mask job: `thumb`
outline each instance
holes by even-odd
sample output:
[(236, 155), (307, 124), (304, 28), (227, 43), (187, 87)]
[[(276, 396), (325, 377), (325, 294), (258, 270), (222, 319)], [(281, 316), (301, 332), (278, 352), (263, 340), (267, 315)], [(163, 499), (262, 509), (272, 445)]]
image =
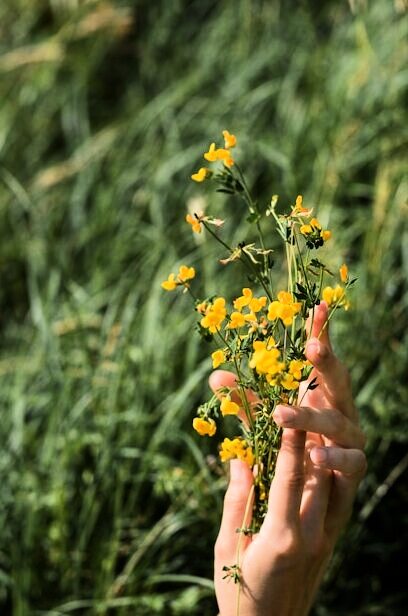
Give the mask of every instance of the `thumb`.
[(252, 508), (253, 495), (251, 489), (253, 485), (253, 476), (252, 472), (246, 463), (238, 459), (234, 459), (230, 461), (230, 481), (225, 495), (222, 519), (220, 529), (215, 548), (215, 556), (219, 558), (230, 558), (234, 556), (236, 551), (239, 535), (236, 530), (249, 525)]

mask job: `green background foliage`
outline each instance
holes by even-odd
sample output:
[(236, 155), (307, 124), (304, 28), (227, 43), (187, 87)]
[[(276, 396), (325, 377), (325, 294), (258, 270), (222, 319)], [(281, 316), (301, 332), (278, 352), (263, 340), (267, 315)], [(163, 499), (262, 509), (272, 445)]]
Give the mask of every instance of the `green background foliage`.
[(404, 423), (408, 401), (407, 286), (408, 262), (406, 150), (407, 140), (408, 27), (405, 1), (203, 0), (2, 0), (0, 7), (0, 393), (2, 410), (0, 472), (0, 612), (6, 615), (118, 614), (213, 615), (216, 611), (212, 587), (212, 548), (220, 516), (226, 474), (217, 459), (217, 442), (192, 434), (191, 423), (195, 407), (208, 396), (209, 352), (195, 333), (195, 317), (186, 296), (163, 293), (159, 283), (183, 261), (198, 268), (197, 293), (238, 293), (243, 285), (240, 270), (219, 266), (220, 251), (207, 239), (197, 243), (183, 221), (190, 199), (204, 197), (212, 214), (227, 219), (227, 231), (238, 241), (243, 236), (241, 205), (193, 184), (188, 176), (200, 166), (202, 151), (227, 128), (239, 137), (238, 157), (261, 205), (277, 192), (286, 206), (300, 193), (334, 235), (328, 254), (334, 266), (345, 260), (359, 280), (351, 298), (353, 310), (337, 319), (332, 331), (337, 352), (350, 367), (357, 401), (368, 438), (369, 470), (358, 496), (353, 518), (339, 547), (314, 611), (314, 615), (404, 615), (408, 597), (403, 575), (408, 497), (404, 476), (408, 463)]

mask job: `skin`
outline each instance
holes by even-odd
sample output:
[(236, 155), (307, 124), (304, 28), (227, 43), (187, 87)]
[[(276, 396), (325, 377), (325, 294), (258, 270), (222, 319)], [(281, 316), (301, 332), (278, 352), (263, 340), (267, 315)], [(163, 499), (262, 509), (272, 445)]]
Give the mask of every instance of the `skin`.
[[(230, 481), (225, 497), (221, 526), (215, 547), (215, 588), (221, 616), (304, 616), (308, 614), (338, 538), (350, 516), (357, 488), (366, 471), (366, 459), (363, 451), (365, 438), (358, 424), (358, 414), (353, 401), (349, 374), (344, 366), (333, 353), (327, 328), (323, 327), (327, 319), (327, 306), (323, 303), (316, 307), (310, 339), (306, 347), (306, 356), (314, 366), (310, 379), (317, 377), (318, 387), (302, 396), (306, 389), (305, 383), (299, 393), (300, 406), (278, 405), (274, 414), (274, 421), (284, 429), (274, 478), (270, 491), (268, 512), (260, 531), (256, 536), (246, 537), (235, 530), (250, 523), (250, 503), (253, 474), (247, 465), (239, 460), (230, 461)], [(217, 371), (210, 376), (210, 385), (215, 392), (222, 386), (233, 387), (236, 381), (234, 373)], [(238, 541), (241, 583), (237, 584), (225, 577), (223, 566), (236, 564)]]

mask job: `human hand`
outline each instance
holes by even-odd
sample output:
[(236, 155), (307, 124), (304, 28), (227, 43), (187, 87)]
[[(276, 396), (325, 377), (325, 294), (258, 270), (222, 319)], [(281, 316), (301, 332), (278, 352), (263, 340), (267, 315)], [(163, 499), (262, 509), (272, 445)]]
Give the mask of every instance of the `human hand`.
[[(306, 355), (314, 367), (309, 379), (317, 378), (318, 388), (307, 391), (307, 382), (301, 385), (298, 406), (277, 405), (273, 418), (284, 430), (274, 478), (270, 490), (268, 512), (260, 531), (256, 536), (246, 536), (235, 531), (250, 524), (252, 472), (246, 464), (237, 459), (230, 462), (230, 481), (225, 497), (222, 521), (215, 548), (215, 588), (221, 616), (306, 616), (309, 611), (338, 537), (350, 515), (355, 494), (366, 469), (366, 460), (363, 450), (365, 439), (358, 425), (358, 416), (353, 401), (348, 371), (333, 353), (326, 326), (327, 306), (323, 303), (316, 307), (310, 338), (306, 347)], [(211, 375), (210, 384), (214, 391), (224, 386), (233, 387), (237, 379), (231, 372), (217, 371)], [(224, 566), (231, 567), (237, 563), (240, 581), (237, 585), (225, 575)]]

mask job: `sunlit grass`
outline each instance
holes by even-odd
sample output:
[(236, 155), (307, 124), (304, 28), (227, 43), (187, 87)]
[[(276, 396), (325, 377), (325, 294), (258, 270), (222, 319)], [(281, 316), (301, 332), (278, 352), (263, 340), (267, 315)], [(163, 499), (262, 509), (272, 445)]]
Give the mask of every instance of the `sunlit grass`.
[[(0, 263), (1, 383), (0, 590), (1, 612), (22, 616), (29, 614), (215, 614), (212, 586), (212, 546), (220, 516), (224, 479), (213, 442), (205, 452), (190, 428), (194, 409), (206, 395), (209, 351), (198, 341), (187, 297), (168, 298), (159, 283), (184, 260), (197, 266), (205, 295), (215, 291), (215, 273), (235, 292), (240, 280), (207, 257), (223, 257), (207, 240), (197, 246), (183, 221), (188, 200), (199, 195), (190, 178), (212, 136), (227, 127), (240, 137), (240, 154), (260, 201), (267, 202), (277, 192), (285, 205), (301, 192), (307, 204), (317, 206), (322, 222), (334, 230), (333, 262), (341, 255), (359, 280), (352, 298), (353, 309), (332, 331), (338, 351), (351, 367), (356, 395), (369, 440), (370, 467), (354, 516), (315, 614), (381, 614), (402, 615), (406, 597), (400, 572), (387, 573), (403, 552), (395, 538), (396, 526), (406, 524), (407, 495), (399, 480), (405, 464), (404, 412), (407, 406), (407, 289), (408, 265), (406, 157), (407, 125), (403, 97), (407, 87), (407, 16), (402, 2), (378, 0), (368, 3), (326, 3), (324, 7), (305, 3), (274, 2), (58, 2), (5, 0), (0, 7)], [(233, 201), (222, 206), (239, 241), (240, 205)], [(214, 215), (225, 198), (210, 199)]]

